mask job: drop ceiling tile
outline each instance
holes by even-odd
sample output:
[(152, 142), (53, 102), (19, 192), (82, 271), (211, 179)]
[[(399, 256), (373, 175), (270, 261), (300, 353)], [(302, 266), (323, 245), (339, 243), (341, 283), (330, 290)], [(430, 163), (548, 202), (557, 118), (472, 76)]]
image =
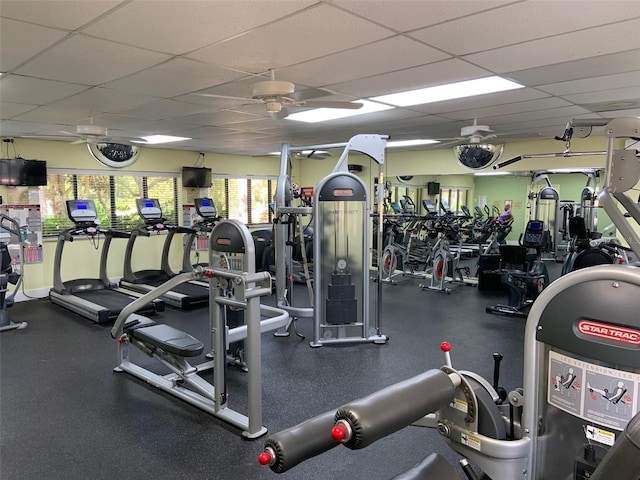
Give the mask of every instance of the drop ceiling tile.
[(491, 9), (512, 3), (508, 1), (482, 1), (458, 0), (454, 1), (448, 0), (432, 0), (428, 1), (418, 0), (369, 0), (365, 1), (359, 0), (334, 0), (334, 4), (351, 11), (363, 17), (388, 26), (398, 31), (403, 32), (426, 26), (448, 21), (457, 18), (468, 16), (474, 17), (480, 11)]
[(127, 4), (121, 0), (82, 1), (72, 0), (31, 0), (27, 1), (21, 0), (2, 0), (1, 12), (2, 16), (35, 24), (59, 28), (67, 30), (76, 30), (82, 26), (105, 13), (119, 4)]
[(47, 106), (42, 106), (25, 113), (16, 117), (17, 120), (40, 123), (48, 123), (60, 125), (76, 125), (82, 123), (89, 123), (85, 121), (89, 112), (82, 108), (58, 108)]
[(492, 107), (488, 106), (476, 109), (471, 109), (447, 113), (442, 115), (448, 118), (458, 120), (481, 119), (516, 113), (520, 113), (564, 107), (573, 105), (568, 101), (552, 97), (548, 97), (542, 99), (498, 105)]
[[(523, 43), (465, 56), (463, 58), (473, 63), (498, 73), (514, 71), (608, 54), (617, 53), (626, 49), (640, 44), (640, 19), (633, 19), (628, 21), (579, 31)], [(618, 38), (626, 38), (624, 43), (619, 42)]]
[(225, 110), (220, 111), (201, 113), (179, 117), (179, 121), (192, 125), (211, 126), (229, 125), (242, 122), (251, 121), (256, 120), (256, 115), (244, 112)]
[(159, 134), (167, 134), (179, 136), (192, 137), (189, 133), (195, 127), (192, 125), (184, 124), (175, 120), (163, 120), (153, 121), (151, 120), (145, 123), (140, 123), (134, 126), (122, 129), (127, 132), (130, 136), (145, 136)]
[[(640, 108), (633, 109), (626, 109), (606, 111), (599, 112), (601, 116), (606, 118), (627, 117), (635, 117), (640, 118)], [(636, 148), (640, 151), (640, 146), (636, 142)]]
[(558, 108), (503, 115), (499, 115), (491, 117), (486, 117), (482, 121), (493, 127), (500, 125), (501, 126), (519, 122), (532, 121), (544, 119), (564, 119), (565, 124), (569, 120), (575, 116), (588, 113), (587, 110), (578, 106), (570, 106)]
[(42, 80), (40, 79), (9, 74), (0, 76), (0, 98), (4, 101), (8, 101), (36, 105), (44, 105), (78, 93), (87, 89), (86, 86), (55, 81)]
[(97, 115), (106, 112), (114, 112), (124, 109), (129, 109), (134, 106), (155, 101), (158, 98), (148, 95), (137, 95), (131, 92), (125, 92), (99, 87), (94, 87), (85, 90), (82, 92), (59, 101), (51, 103), (50, 106), (55, 108), (62, 109), (68, 108), (74, 110), (86, 112), (86, 115)]
[(16, 71), (18, 74), (35, 76), (36, 77), (88, 85), (99, 85), (133, 73), (161, 62), (169, 58), (165, 55), (143, 50), (108, 41), (96, 39), (82, 35), (75, 35), (52, 48), (45, 56), (37, 57)]
[(210, 63), (252, 72), (264, 71), (310, 60), (388, 37), (393, 34), (390, 30), (364, 20), (326, 4), (322, 4), (317, 7), (309, 9), (225, 41), (202, 49), (192, 53), (189, 57)]
[(222, 127), (208, 126), (198, 127), (187, 129), (179, 130), (175, 130), (177, 136), (192, 136), (201, 140), (216, 140), (223, 136), (227, 137), (236, 132), (232, 129)]
[[(117, 38), (119, 42), (147, 49), (175, 54), (184, 54), (221, 40), (246, 32), (307, 7), (316, 2), (308, 0), (298, 0), (294, 1), (278, 0), (261, 1), (257, 0), (227, 0), (201, 1), (183, 0), (178, 2), (170, 1), (153, 2), (153, 8), (148, 8), (148, 2), (132, 2), (88, 27), (84, 32), (107, 40)], [(166, 24), (166, 19), (171, 19), (171, 32), (157, 26)]]
[(584, 79), (571, 81), (538, 86), (537, 89), (547, 92), (554, 95), (561, 95), (561, 96), (574, 94), (629, 87), (640, 85), (640, 70), (633, 72), (623, 73), (612, 75), (607, 75)]
[[(67, 33), (63, 31), (33, 25), (0, 17), (0, 71), (5, 72), (13, 71), (18, 66), (46, 48), (65, 37)], [(29, 39), (27, 41), (14, 41), (19, 38)], [(4, 15), (4, 1), (2, 7), (2, 12)]]
[(117, 114), (103, 114), (93, 117), (94, 123), (106, 127), (110, 130), (119, 129), (129, 130), (133, 131), (139, 127), (144, 130), (149, 124), (154, 122), (134, 117)]
[(546, 85), (594, 77), (600, 77), (603, 73), (614, 74), (636, 71), (640, 70), (640, 48), (619, 53), (597, 56), (589, 58), (517, 71), (506, 73), (507, 77), (530, 86)]
[[(556, 1), (547, 9), (538, 2), (524, 2), (467, 16), (445, 23), (412, 32), (410, 36), (454, 55), (464, 55), (551, 36), (567, 33), (568, 28), (575, 31), (629, 19), (628, 1), (609, 1), (605, 4), (600, 2), (581, 2), (577, 9), (575, 1)], [(500, 25), (500, 28), (486, 28), (487, 25)], [(471, 35), (473, 42), (468, 41)], [(570, 18), (570, 24), (566, 21)]]
[(17, 137), (35, 135), (42, 133), (59, 134), (60, 125), (32, 122), (25, 123), (25, 122), (13, 120), (3, 120), (0, 124), (0, 136), (9, 137)]
[(588, 92), (571, 95), (564, 95), (563, 98), (576, 104), (584, 104), (606, 102), (619, 101), (633, 99), (640, 99), (640, 83), (638, 86), (608, 90), (604, 90), (593, 92)]
[(205, 112), (206, 108), (196, 105), (176, 101), (168, 99), (164, 99), (148, 103), (129, 109), (122, 110), (118, 112), (119, 114), (139, 117), (144, 119), (153, 120), (159, 120), (174, 119), (178, 117)]
[(0, 101), (0, 119), (5, 120), (10, 119), (17, 116), (25, 113), (38, 107), (33, 106), (25, 104), (8, 102), (6, 101)]
[[(426, 64), (446, 59), (450, 56), (416, 41), (401, 36), (396, 36), (391, 38), (327, 56), (290, 67), (285, 67), (278, 72), (281, 77), (298, 84), (312, 86), (320, 86), (353, 80)], [(372, 62), (372, 57), (377, 60)]]
[(528, 101), (548, 97), (549, 95), (536, 89), (526, 88), (519, 89), (458, 99), (421, 105), (415, 105), (407, 108), (424, 113), (445, 115), (449, 112), (454, 112), (464, 110), (476, 109), (493, 106)]
[(215, 66), (183, 58), (175, 58), (164, 63), (154, 66), (135, 74), (107, 83), (105, 87), (123, 91), (147, 94), (167, 98), (239, 79), (245, 76), (244, 74)]
[(392, 72), (363, 79), (334, 84), (330, 86), (331, 89), (343, 94), (352, 95), (363, 98), (438, 85), (453, 82), (485, 77), (491, 75), (488, 71), (459, 59), (452, 59), (403, 70)]
[[(539, 137), (542, 139), (553, 139), (554, 136), (562, 134), (568, 120), (572, 119), (587, 118), (599, 118), (599, 116), (592, 113), (585, 113), (583, 112), (568, 116), (564, 116), (535, 119), (531, 119), (524, 121), (509, 122), (505, 124), (497, 122), (492, 122), (492, 127), (497, 131), (498, 136), (502, 133), (509, 133), (513, 131), (519, 132), (527, 130), (532, 134), (539, 132), (544, 134)], [(564, 142), (558, 142), (558, 150), (564, 149)], [(502, 140), (510, 137), (504, 137)]]

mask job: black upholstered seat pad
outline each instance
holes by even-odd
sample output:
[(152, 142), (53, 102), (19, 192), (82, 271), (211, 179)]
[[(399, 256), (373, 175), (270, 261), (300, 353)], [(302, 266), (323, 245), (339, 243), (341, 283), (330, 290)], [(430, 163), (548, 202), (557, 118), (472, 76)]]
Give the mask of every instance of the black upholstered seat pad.
[(151, 326), (139, 328), (131, 329), (130, 334), (134, 337), (144, 342), (165, 350), (167, 352), (186, 357), (191, 357), (200, 355), (204, 348), (203, 343), (186, 333), (182, 331), (165, 324), (156, 324)]

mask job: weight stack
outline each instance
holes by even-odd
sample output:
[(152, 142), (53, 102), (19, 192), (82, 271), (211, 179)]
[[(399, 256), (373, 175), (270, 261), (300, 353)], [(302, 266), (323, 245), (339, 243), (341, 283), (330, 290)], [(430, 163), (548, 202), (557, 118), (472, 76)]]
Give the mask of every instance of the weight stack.
[(351, 281), (351, 274), (346, 272), (338, 272), (331, 275), (331, 282), (328, 286), (328, 297), (326, 300), (326, 320), (328, 324), (337, 325), (354, 323), (357, 316), (357, 302), (355, 288)]

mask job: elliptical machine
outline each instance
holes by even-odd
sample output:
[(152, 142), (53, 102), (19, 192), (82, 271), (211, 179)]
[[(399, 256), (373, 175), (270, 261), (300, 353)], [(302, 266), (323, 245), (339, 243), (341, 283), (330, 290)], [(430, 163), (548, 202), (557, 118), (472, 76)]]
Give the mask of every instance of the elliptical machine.
[[(8, 309), (14, 304), (15, 296), (21, 286), (23, 279), (22, 271), (23, 259), (23, 244), (21, 240), (21, 232), (19, 224), (13, 219), (3, 214), (0, 214), (0, 229), (4, 230), (10, 234), (10, 242), (0, 241), (0, 332), (16, 329), (22, 329), (27, 327), (27, 322), (14, 323), (9, 316)], [(18, 261), (14, 264), (9, 251), (8, 245), (13, 239), (17, 239), (18, 248)], [(9, 292), (9, 283), (14, 285), (13, 291)]]
[[(499, 271), (502, 276), (502, 283), (506, 286), (508, 294), (508, 305), (499, 304), (486, 307), (486, 313), (521, 317), (526, 318), (530, 307), (533, 302), (549, 282), (546, 268), (541, 258), (541, 250), (544, 240), (544, 223), (540, 220), (529, 220), (526, 226), (524, 234), (519, 238), (519, 245), (499, 245), (502, 267)], [(535, 249), (535, 255), (532, 260), (528, 253), (529, 249)]]

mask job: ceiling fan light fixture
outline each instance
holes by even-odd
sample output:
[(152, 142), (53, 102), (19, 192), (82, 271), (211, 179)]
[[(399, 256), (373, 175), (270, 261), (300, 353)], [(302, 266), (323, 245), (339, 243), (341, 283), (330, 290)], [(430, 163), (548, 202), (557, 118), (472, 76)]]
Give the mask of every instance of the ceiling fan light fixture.
[(458, 145), (453, 148), (456, 158), (461, 165), (472, 170), (479, 170), (487, 168), (500, 158), (504, 148), (504, 144), (497, 145), (485, 143), (470, 143), (466, 144)]
[(275, 100), (270, 100), (265, 102), (267, 112), (270, 113), (279, 113), (282, 109), (282, 104), (280, 101), (273, 99)]

